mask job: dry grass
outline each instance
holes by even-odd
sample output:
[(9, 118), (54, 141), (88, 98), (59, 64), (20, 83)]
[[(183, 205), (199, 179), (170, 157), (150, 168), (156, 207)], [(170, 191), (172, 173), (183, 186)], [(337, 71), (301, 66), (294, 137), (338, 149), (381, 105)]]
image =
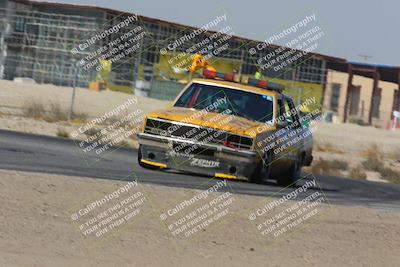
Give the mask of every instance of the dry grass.
[(108, 118), (104, 121), (104, 122), (109, 125), (112, 125), (117, 123), (120, 122), (121, 119), (115, 116), (113, 116)]
[(349, 174), (350, 178), (359, 179), (366, 179), (367, 177), (367, 176), (364, 170), (358, 166), (356, 167), (354, 167), (350, 169)]
[(39, 103), (33, 102), (29, 102), (25, 104), (25, 108), (23, 114), (27, 117), (31, 117), (37, 119), (44, 119), (46, 115), (45, 109), (43, 105)]
[(97, 142), (102, 138), (101, 129), (100, 129), (96, 127), (92, 127), (88, 129), (83, 133), (88, 137), (89, 137), (93, 138), (92, 142)]
[(376, 172), (380, 172), (380, 170), (384, 167), (384, 163), (379, 159), (377, 158), (367, 158), (366, 160), (362, 162), (363, 167), (367, 170)]
[(83, 124), (87, 122), (89, 118), (87, 114), (83, 113), (79, 113), (73, 112), (71, 115), (71, 119), (70, 121), (74, 123), (81, 124)]
[(385, 159), (389, 159), (393, 160), (397, 162), (400, 162), (400, 147), (398, 147), (389, 152), (385, 153), (381, 150), (379, 148), (376, 144), (373, 144), (359, 154), (363, 157), (366, 158), (371, 164), (373, 160), (374, 161), (379, 160), (377, 161), (382, 161)]
[(370, 145), (370, 146), (360, 153), (361, 156), (367, 158), (381, 158), (383, 156), (381, 152), (376, 144), (375, 144)]
[(362, 164), (363, 165), (365, 169), (376, 172), (380, 172), (384, 167), (384, 163), (382, 161), (382, 154), (380, 150), (378, 148), (376, 144), (372, 144), (374, 145), (371, 145), (366, 149), (362, 152), (363, 157), (367, 158), (366, 159)]
[[(40, 120), (44, 120), (48, 122), (52, 122), (67, 121), (68, 119), (68, 112), (62, 109), (59, 103), (51, 103), (46, 109), (41, 103), (33, 102), (29, 102), (25, 104), (24, 116), (29, 117)], [(82, 123), (87, 121), (88, 115), (81, 113), (73, 113), (71, 119), (76, 120), (74, 121)]]
[(49, 111), (48, 111), (46, 116), (44, 119), (49, 122), (66, 121), (68, 120), (68, 116), (66, 111), (63, 111), (58, 103), (51, 103), (50, 106)]
[(353, 167), (349, 169), (348, 163), (344, 161), (340, 160), (330, 160), (318, 159), (313, 162), (311, 168), (311, 172), (314, 174), (334, 176), (348, 176), (349, 178), (360, 179), (366, 179), (367, 176), (363, 169), (358, 166), (357, 167)]
[(383, 167), (385, 168), (381, 169), (380, 173), (383, 179), (385, 179), (393, 183), (400, 184), (400, 172), (398, 171), (392, 170), (394, 169), (387, 167)]
[(347, 170), (348, 168), (348, 163), (344, 161), (340, 160), (334, 160), (330, 161), (330, 164), (332, 168), (342, 170)]
[(335, 147), (330, 143), (329, 142), (321, 143), (314, 141), (314, 148), (316, 151), (323, 152), (334, 153), (339, 154), (343, 154), (344, 152), (342, 150), (338, 149)]
[(311, 172), (314, 174), (324, 175), (337, 176), (341, 176), (340, 169), (339, 169), (330, 161), (322, 159), (314, 160), (311, 166)]
[(396, 171), (389, 167), (386, 167), (384, 162), (382, 161), (383, 155), (376, 145), (371, 145), (371, 146), (367, 148), (364, 152), (364, 157), (365, 155), (366, 159), (362, 164), (364, 168), (371, 171), (378, 172), (380, 173), (382, 178), (391, 182), (400, 184), (400, 172)]
[(395, 149), (390, 153), (389, 152), (389, 157), (397, 162), (400, 162), (400, 147)]
[(57, 134), (58, 137), (69, 138), (69, 134), (66, 130), (62, 129), (58, 129), (56, 134)]
[[(360, 166), (349, 168), (347, 162), (334, 160), (325, 160), (323, 159), (314, 161), (311, 167), (311, 172), (317, 174), (337, 176), (348, 176), (349, 178), (360, 179), (367, 179), (366, 171), (372, 171), (380, 174), (381, 178), (390, 182), (400, 184), (400, 172), (395, 168), (396, 164), (391, 164), (392, 167), (389, 166), (391, 162), (400, 162), (400, 148), (395, 149), (391, 152), (384, 153), (375, 143), (367, 147), (363, 150), (359, 152), (358, 156), (364, 160)], [(344, 152), (337, 149), (330, 142), (314, 142), (314, 150), (317, 152), (324, 152), (332, 154), (343, 154)]]

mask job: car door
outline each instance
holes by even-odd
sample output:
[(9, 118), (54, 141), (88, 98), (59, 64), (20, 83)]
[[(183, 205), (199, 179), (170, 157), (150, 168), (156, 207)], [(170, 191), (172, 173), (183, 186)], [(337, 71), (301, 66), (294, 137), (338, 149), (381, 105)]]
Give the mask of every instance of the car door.
[(293, 113), (294, 118), (297, 122), (295, 126), (296, 126), (296, 130), (298, 135), (298, 140), (295, 145), (294, 149), (296, 149), (299, 156), (301, 160), (301, 165), (304, 165), (306, 159), (311, 157), (313, 143), (312, 142), (312, 131), (310, 127), (309, 129), (309, 123), (305, 123), (301, 119), (300, 115), (297, 109), (295, 109), (295, 106), (292, 99), (289, 99), (288, 102), (290, 109), (295, 111), (294, 115)]
[(273, 174), (284, 172), (288, 168), (298, 159), (298, 143), (299, 138), (298, 129), (299, 121), (297, 116), (296, 116), (294, 107), (291, 99), (283, 96), (279, 96), (278, 101), (277, 131), (276, 132), (275, 141), (276, 145), (274, 146), (273, 153), (273, 159), (275, 167), (273, 170)]

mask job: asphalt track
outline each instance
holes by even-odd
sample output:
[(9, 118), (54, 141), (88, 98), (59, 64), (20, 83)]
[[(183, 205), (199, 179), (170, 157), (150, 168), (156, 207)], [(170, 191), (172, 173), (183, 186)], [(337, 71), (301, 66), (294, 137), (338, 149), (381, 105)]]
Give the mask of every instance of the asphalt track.
[[(83, 157), (81, 152), (75, 143), (71, 140), (0, 130), (0, 169), (4, 169), (85, 177), (119, 180), (127, 178), (132, 179), (137, 178), (138, 182), (183, 188), (206, 189), (215, 181), (210, 177), (199, 176), (168, 171), (154, 171), (141, 168), (137, 163), (137, 151), (123, 148), (117, 149), (102, 158), (94, 156)], [(357, 205), (370, 207), (382, 210), (400, 211), (400, 186), (396, 185), (326, 176), (314, 176), (319, 186), (310, 190), (322, 190), (330, 204)], [(243, 194), (263, 196), (274, 196), (279, 197), (293, 191), (296, 187), (282, 188), (272, 182), (263, 184), (255, 184), (239, 181), (230, 181), (228, 189), (235, 194)], [(304, 179), (298, 183), (298, 187), (313, 177), (303, 174)]]

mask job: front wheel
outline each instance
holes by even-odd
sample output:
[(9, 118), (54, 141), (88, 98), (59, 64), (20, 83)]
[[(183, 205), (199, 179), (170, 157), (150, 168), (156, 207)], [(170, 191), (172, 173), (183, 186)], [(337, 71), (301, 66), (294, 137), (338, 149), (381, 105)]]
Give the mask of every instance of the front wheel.
[(286, 171), (280, 175), (277, 179), (277, 181), (278, 185), (288, 187), (286, 186), (295, 185), (296, 182), (300, 177), (301, 166), (300, 157), (297, 157), (291, 167)]
[(272, 162), (271, 153), (269, 152), (265, 152), (263, 156), (261, 161), (258, 167), (256, 172), (255, 172), (253, 180), (258, 183), (262, 183), (267, 181), (267, 180), (271, 178), (271, 166)]

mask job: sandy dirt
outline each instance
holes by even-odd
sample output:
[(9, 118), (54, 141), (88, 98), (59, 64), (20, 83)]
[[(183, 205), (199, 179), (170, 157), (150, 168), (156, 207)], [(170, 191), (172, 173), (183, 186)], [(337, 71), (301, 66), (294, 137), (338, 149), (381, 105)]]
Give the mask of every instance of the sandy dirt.
[(72, 131), (76, 130), (77, 126), (69, 124), (65, 122), (52, 122), (52, 123), (41, 120), (36, 120), (31, 118), (16, 116), (0, 115), (0, 129), (7, 130), (15, 131), (34, 134), (50, 136), (57, 136), (57, 132), (60, 130), (64, 130), (68, 132), (72, 132)]
[[(114, 229), (111, 235), (99, 237), (86, 237), (81, 234), (78, 226), (71, 218), (71, 213), (91, 202), (127, 184), (123, 182), (84, 178), (0, 170), (0, 218), (0, 266), (194, 266), (368, 266), (397, 266), (400, 261), (398, 250), (400, 243), (400, 213), (378, 211), (360, 207), (329, 206), (325, 204), (321, 207), (322, 213), (274, 240), (267, 240), (257, 232), (248, 218), (249, 212), (269, 199), (260, 197), (246, 196), (231, 194), (234, 198), (227, 215), (204, 230), (186, 238), (182, 237), (174, 237), (160, 219), (161, 214), (181, 201), (199, 193), (199, 191), (138, 184), (147, 198), (140, 214), (121, 228)], [(211, 193), (211, 197), (221, 193)]]
[[(25, 109), (29, 103), (40, 103), (46, 108), (51, 104), (59, 104), (62, 110), (68, 111), (71, 101), (72, 87), (64, 87), (42, 84), (17, 83), (12, 81), (0, 80), (0, 107), (7, 111), (12, 111), (15, 109)], [(74, 107), (74, 112), (79, 113), (83, 113), (91, 117), (100, 116), (125, 102), (128, 98), (137, 97), (138, 101), (137, 105), (130, 107), (140, 109), (146, 113), (155, 109), (159, 109), (167, 106), (170, 102), (148, 98), (135, 96), (124, 93), (109, 91), (94, 92), (84, 88), (77, 88), (76, 93)]]
[(396, 151), (400, 151), (400, 130), (394, 131), (367, 126), (362, 126), (354, 124), (345, 124), (321, 123), (317, 125), (314, 135), (314, 139), (317, 143), (322, 144), (328, 143), (338, 149), (353, 155), (358, 154), (373, 144), (376, 144), (379, 149), (386, 153), (390, 153)]

